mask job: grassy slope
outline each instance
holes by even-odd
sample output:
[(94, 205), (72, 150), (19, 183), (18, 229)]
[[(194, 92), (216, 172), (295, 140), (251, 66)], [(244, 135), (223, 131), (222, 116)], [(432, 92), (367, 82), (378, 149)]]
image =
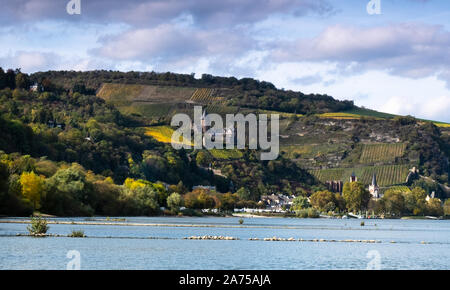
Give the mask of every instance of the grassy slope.
[[(146, 127), (146, 135), (154, 138), (158, 141), (164, 143), (171, 143), (171, 140), (174, 130), (172, 127), (168, 126), (154, 126), (150, 127)], [(193, 146), (193, 144), (187, 140), (184, 140), (180, 138), (176, 143), (181, 144), (187, 144)]]

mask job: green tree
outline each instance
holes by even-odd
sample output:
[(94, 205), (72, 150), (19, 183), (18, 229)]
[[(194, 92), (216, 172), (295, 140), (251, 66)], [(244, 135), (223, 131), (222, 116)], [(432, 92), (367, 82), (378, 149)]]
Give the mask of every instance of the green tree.
[(158, 200), (158, 196), (157, 192), (151, 187), (149, 186), (145, 186), (143, 187), (138, 187), (134, 189), (133, 193), (134, 197), (137, 202), (138, 211), (139, 215), (144, 215), (148, 216), (155, 215), (159, 210)]
[(228, 210), (234, 210), (235, 207), (239, 200), (239, 197), (235, 194), (230, 193), (226, 193), (222, 195), (220, 200), (221, 202), (221, 209)]
[(336, 208), (340, 210), (340, 211), (344, 211), (346, 208), (345, 200), (344, 199), (342, 195), (338, 193), (336, 193), (335, 196), (335, 202)]
[(346, 206), (349, 211), (359, 212), (358, 211), (366, 209), (370, 198), (370, 193), (365, 189), (364, 185), (360, 182), (348, 182), (344, 184), (343, 191), (343, 197), (346, 203)]
[(179, 211), (180, 207), (182, 206), (183, 202), (181, 195), (175, 192), (174, 191), (167, 199), (167, 204), (170, 209), (175, 212)]
[(405, 199), (402, 193), (395, 190), (387, 190), (382, 198), (383, 200), (383, 204), (386, 212), (395, 215), (399, 216), (400, 215), (404, 212), (405, 208)]
[(424, 189), (423, 189), (419, 187), (414, 187), (411, 192), (405, 194), (405, 205), (408, 211), (414, 215), (421, 215), (425, 214), (426, 208), (426, 199), (427, 195)]
[(88, 216), (93, 214), (97, 203), (98, 197), (93, 193), (92, 184), (86, 180), (86, 174), (83, 168), (77, 164), (73, 164), (71, 167), (59, 169), (52, 177), (47, 179), (46, 182), (47, 192), (43, 204), (43, 208), (49, 213), (64, 216), (69, 216), (84, 215)]
[(27, 74), (22, 73), (18, 73), (15, 78), (16, 88), (28, 90), (30, 86), (30, 82)]
[(238, 199), (245, 200), (250, 200), (251, 198), (251, 192), (245, 187), (241, 187), (237, 192), (236, 190), (236, 195), (240, 198)]
[(296, 212), (297, 212), (304, 209), (308, 208), (311, 206), (307, 198), (303, 196), (298, 196), (294, 198), (293, 203), (291, 208)]

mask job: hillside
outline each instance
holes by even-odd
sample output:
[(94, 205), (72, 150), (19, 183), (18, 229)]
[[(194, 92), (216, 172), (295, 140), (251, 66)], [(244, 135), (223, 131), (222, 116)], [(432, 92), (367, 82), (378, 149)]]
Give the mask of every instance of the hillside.
[[(189, 190), (196, 185), (213, 185), (222, 193), (248, 190), (245, 200), (258, 201), (262, 195), (275, 193), (311, 195), (314, 191), (326, 189), (329, 181), (348, 181), (353, 171), (366, 186), (377, 173), (379, 184), (384, 191), (388, 188), (402, 188), (421, 182), (421, 186), (437, 192), (438, 196), (446, 196), (439, 184), (449, 184), (450, 128), (447, 124), (388, 114), (354, 106), (351, 101), (338, 101), (327, 95), (307, 95), (297, 92), (276, 89), (272, 84), (251, 79), (222, 78), (203, 75), (201, 79), (196, 79), (191, 75), (99, 71), (87, 72), (41, 72), (28, 76), (15, 70), (16, 79), (26, 79), (22, 83), (10, 82), (0, 89), (0, 156), (9, 169), (9, 175), (17, 179), (22, 172), (36, 171), (48, 179), (74, 162), (81, 165), (86, 175), (93, 174), (100, 180), (108, 178), (117, 185), (122, 185), (129, 178), (164, 183)], [(201, 105), (209, 113), (225, 114), (230, 113), (280, 113), (280, 157), (274, 161), (260, 161), (256, 150), (174, 150), (169, 144), (173, 130), (168, 125), (174, 113), (192, 114), (194, 105)], [(414, 166), (425, 179), (418, 180), (406, 179)], [(29, 85), (38, 82), (38, 91), (29, 91)], [(79, 212), (85, 212), (85, 205), (80, 205)], [(80, 201), (92, 205), (92, 201)]]
[[(413, 132), (421, 125), (427, 126), (430, 121), (418, 120), (411, 124), (409, 119), (394, 115), (356, 107), (344, 111), (312, 114), (305, 115), (258, 109), (251, 105), (235, 107), (233, 96), (229, 88), (210, 88), (170, 87), (143, 85), (120, 85), (107, 83), (102, 85), (97, 95), (116, 106), (125, 113), (139, 114), (146, 118), (157, 118), (166, 122), (176, 113), (191, 113), (193, 105), (200, 105), (210, 113), (276, 113), (281, 113), (281, 152), (282, 156), (295, 162), (300, 166), (307, 169), (321, 182), (337, 180), (347, 181), (353, 171), (360, 176), (360, 180), (368, 185), (373, 174), (378, 174), (379, 186), (386, 187), (406, 184), (409, 170), (414, 167), (420, 167), (445, 184), (447, 173), (443, 168), (447, 168), (447, 156), (440, 154), (423, 163), (423, 149), (419, 144), (426, 141), (422, 131), (415, 136)], [(217, 168), (225, 168), (229, 162), (225, 159), (212, 157)], [(448, 124), (433, 122), (442, 129), (445, 135)], [(170, 141), (170, 135), (158, 139)], [(146, 106), (151, 106), (153, 110), (145, 110)], [(139, 112), (132, 109), (140, 107)], [(404, 133), (409, 131), (410, 135)]]
[[(437, 122), (431, 122), (442, 128), (440, 133), (428, 132), (422, 128), (429, 126), (430, 121), (413, 119), (375, 111), (354, 106), (342, 111), (311, 114), (307, 115), (257, 108), (251, 103), (235, 107), (236, 99), (231, 88), (212, 88), (170, 87), (146, 85), (131, 85), (104, 83), (96, 95), (117, 106), (123, 113), (137, 114), (145, 118), (157, 118), (159, 122), (168, 123), (173, 114), (181, 112), (191, 114), (193, 105), (201, 105), (209, 113), (277, 113), (281, 114), (280, 130), (281, 153), (283, 157), (293, 161), (303, 168), (308, 169), (320, 182), (348, 180), (352, 172), (356, 172), (364, 183), (368, 184), (373, 174), (379, 175), (379, 185), (383, 187), (406, 185), (410, 168), (419, 167), (443, 183), (448, 179), (448, 155), (440, 151), (444, 142), (435, 142), (432, 146), (437, 147), (433, 154), (425, 152), (430, 144), (424, 145), (431, 140), (436, 141), (437, 135), (448, 136), (448, 124)], [(212, 157), (217, 168), (226, 168), (233, 158), (225, 159)], [(170, 141), (170, 135), (158, 139)], [(428, 156), (429, 160), (424, 161), (424, 155)]]

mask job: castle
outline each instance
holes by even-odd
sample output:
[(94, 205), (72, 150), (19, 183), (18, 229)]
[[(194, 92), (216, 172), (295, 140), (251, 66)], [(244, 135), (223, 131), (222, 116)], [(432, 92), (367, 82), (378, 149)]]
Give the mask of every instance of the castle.
[[(381, 198), (382, 196), (382, 192), (381, 194), (380, 188), (377, 183), (376, 175), (377, 174), (373, 173), (372, 180), (371, 184), (370, 184), (368, 189), (370, 194), (372, 198), (377, 199)], [(343, 182), (339, 180), (329, 180), (331, 181), (326, 181), (325, 183), (328, 189), (332, 192), (342, 193), (343, 187)], [(349, 182), (358, 182), (358, 178), (355, 173), (353, 171), (349, 179)]]
[(201, 128), (203, 136), (202, 142), (204, 147), (206, 144), (206, 137), (212, 141), (215, 141), (216, 138), (222, 138), (222, 139), (225, 144), (229, 143), (231, 144), (235, 144), (236, 130), (234, 126), (226, 128), (220, 129), (209, 128), (206, 124), (206, 108), (203, 112), (201, 119)]

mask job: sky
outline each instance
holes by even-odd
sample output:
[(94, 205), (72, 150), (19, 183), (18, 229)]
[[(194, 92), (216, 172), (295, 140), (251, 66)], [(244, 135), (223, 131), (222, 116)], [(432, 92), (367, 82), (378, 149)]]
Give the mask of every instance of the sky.
[(341, 100), (354, 100), (356, 105), (394, 114), (411, 115), (421, 118), (450, 122), (450, 0), (372, 0), (368, 10), (369, 0), (131, 0), (80, 0), (80, 14), (69, 14), (67, 8), (69, 0), (0, 0), (0, 68), (18, 68), (27, 73), (51, 70), (69, 70), (82, 71), (99, 69), (129, 71), (144, 71), (194, 73), (199, 77), (204, 73), (222, 76), (249, 77), (271, 82), (278, 87), (302, 92), (327, 94)]

